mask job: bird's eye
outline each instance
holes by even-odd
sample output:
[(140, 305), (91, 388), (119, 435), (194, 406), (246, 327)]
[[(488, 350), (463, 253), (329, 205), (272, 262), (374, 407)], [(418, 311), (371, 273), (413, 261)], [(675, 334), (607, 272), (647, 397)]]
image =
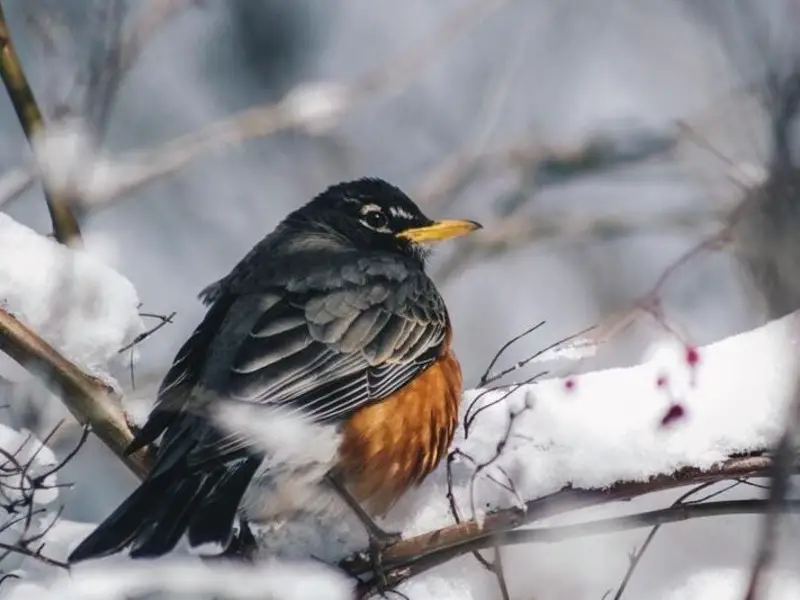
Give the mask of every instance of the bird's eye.
[(373, 229), (379, 230), (387, 228), (388, 223), (388, 219), (384, 213), (379, 211), (372, 211), (364, 215), (363, 221), (366, 225)]

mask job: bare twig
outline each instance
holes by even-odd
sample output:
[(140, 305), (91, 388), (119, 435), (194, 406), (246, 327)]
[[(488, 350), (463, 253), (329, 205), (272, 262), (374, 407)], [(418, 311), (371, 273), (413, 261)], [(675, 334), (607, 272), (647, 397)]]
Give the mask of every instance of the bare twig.
[[(642, 558), (660, 529), (662, 524), (657, 524), (651, 529), (640, 548), (632, 555), (628, 569), (612, 600), (620, 600), (624, 593), (637, 567), (640, 563)], [(706, 489), (717, 484), (717, 482), (713, 481), (700, 484), (679, 497), (672, 505), (674, 507), (686, 503), (689, 498)], [(742, 483), (738, 480), (729, 486), (727, 486), (722, 490), (709, 496), (712, 497), (728, 491), (733, 487)], [(701, 502), (706, 500), (710, 497), (699, 499), (692, 502)]]
[(0, 209), (6, 204), (13, 201), (30, 188), (37, 179), (35, 172), (31, 169), (26, 170), (17, 168), (5, 173), (0, 179)]
[(498, 381), (517, 370), (524, 367), (534, 361), (542, 355), (558, 347), (575, 339), (580, 338), (595, 327), (591, 326), (575, 334), (570, 335), (559, 340), (551, 344), (527, 357), (500, 371), (492, 374), (482, 380), (484, 385), (490, 385)]
[(30, 550), (19, 544), (8, 544), (0, 541), (0, 549), (10, 553), (21, 554), (35, 559), (51, 566), (54, 566), (65, 569), (69, 569), (69, 565), (61, 561), (54, 559), (42, 554), (40, 550)]
[(787, 501), (786, 496), (789, 486), (789, 481), (795, 462), (795, 442), (800, 422), (800, 380), (795, 385), (794, 397), (790, 406), (787, 422), (780, 440), (775, 450), (775, 456), (771, 471), (770, 485), (767, 504), (768, 510), (765, 515), (756, 557), (751, 571), (745, 600), (757, 600), (765, 574), (773, 565), (781, 514)]
[[(525, 23), (508, 53), (505, 65), (501, 70), (496, 84), (488, 86), (481, 115), (476, 120), (476, 124), (466, 144), (423, 177), (423, 181), (414, 195), (420, 203), (441, 208), (445, 200), (453, 201), (457, 195), (454, 191), (462, 184), (477, 162), (486, 152), (486, 147), (500, 119), (509, 94), (513, 86), (514, 79), (527, 55), (525, 49), (532, 36), (531, 23)], [(537, 26), (542, 24), (534, 22)]]
[[(44, 121), (18, 56), (12, 42), (3, 10), (0, 3), (0, 74), (24, 132), (30, 142), (44, 130)], [(70, 200), (45, 189), (45, 197), (56, 237), (62, 243), (80, 243), (81, 234), (77, 219), (72, 211)]]
[(492, 370), (499, 359), (505, 352), (511, 346), (523, 338), (536, 331), (545, 324), (545, 321), (541, 321), (512, 338), (500, 347), (488, 365), (478, 382), (478, 387), (483, 387), (489, 383), (489, 379), (493, 376)]
[(173, 319), (177, 313), (173, 311), (173, 312), (167, 315), (152, 315), (159, 319), (159, 321), (155, 326), (139, 334), (129, 343), (121, 348), (118, 352), (121, 354), (140, 344), (155, 333), (165, 326), (165, 325), (173, 323)]
[[(591, 238), (608, 241), (652, 231), (693, 230), (722, 222), (729, 216), (732, 207), (725, 205), (715, 206), (696, 206), (639, 217), (624, 215), (587, 215), (561, 214), (553, 216), (540, 214), (534, 216), (516, 215), (502, 218), (488, 224), (468, 243), (468, 252), (473, 255), (479, 251), (485, 258), (516, 249), (553, 240)], [(438, 280), (450, 280), (461, 273), (470, 263), (464, 256), (464, 248), (460, 248), (438, 266), (436, 276)]]
[(105, 41), (104, 47), (94, 52), (90, 66), (87, 97), (88, 103), (87, 112), (95, 134), (101, 139), (104, 135), (117, 94), (127, 76), (133, 68), (149, 41), (168, 23), (194, 4), (198, 0), (149, 0), (139, 3), (135, 16), (130, 24), (124, 27), (122, 14), (123, 4), (117, 0), (109, 0), (103, 9), (107, 15), (106, 27), (109, 31), (109, 39)]
[(503, 563), (501, 546), (498, 544), (494, 544), (493, 546), (495, 557), (493, 564), (493, 571), (496, 577), (500, 591), (502, 600), (510, 600), (510, 595), (505, 575), (504, 563)]
[[(6, 517), (0, 526), (0, 531), (6, 539), (0, 544), (0, 562), (12, 553), (29, 557), (51, 566), (66, 568), (66, 564), (46, 556), (43, 552), (46, 537), (61, 517), (62, 507), (58, 508), (45, 525), (44, 518), (50, 512), (44, 506), (36, 507), (39, 492), (67, 486), (64, 484), (58, 484), (49, 479), (69, 461), (74, 454), (70, 453), (61, 461), (52, 467), (47, 461), (41, 461), (41, 455), (63, 423), (61, 420), (40, 442), (32, 434), (28, 433), (13, 451), (0, 447), (0, 455), (5, 460), (0, 467), (0, 510), (5, 512)], [(79, 443), (78, 448), (86, 440), (84, 435)]]
[[(544, 187), (561, 184), (580, 176), (641, 162), (666, 154), (677, 144), (678, 135), (636, 131), (632, 140), (630, 133), (601, 132), (591, 137), (583, 144), (563, 146), (539, 146), (523, 145), (489, 153), (486, 157), (476, 156), (462, 167), (468, 172), (454, 171), (448, 174), (449, 180), (458, 182), (464, 179), (485, 160), (513, 168), (519, 183), (511, 193), (496, 202), (494, 211), (498, 218), (500, 235), (488, 233), (460, 242), (458, 251), (437, 269), (437, 279), (451, 278), (462, 271), (476, 254), (487, 250), (502, 251), (511, 247), (569, 232), (569, 221), (562, 217), (560, 222), (547, 223), (543, 229), (539, 217), (529, 220), (514, 237), (503, 229), (516, 229), (520, 227), (519, 211), (533, 198), (536, 192)], [(602, 225), (596, 228), (590, 223), (573, 227), (579, 233), (581, 228), (603, 233)], [(482, 240), (493, 239), (490, 244)], [(491, 233), (492, 225), (485, 230)], [(457, 183), (450, 183), (451, 189)], [(606, 223), (606, 229), (613, 229)], [(623, 225), (621, 229), (630, 231)], [(513, 238), (510, 243), (505, 240)]]
[(560, 214), (555, 216), (539, 215), (533, 217), (517, 216), (487, 224), (475, 239), (475, 245), (485, 252), (495, 252), (504, 251), (525, 245), (546, 241), (556, 238), (593, 236), (602, 240), (611, 240), (652, 231), (659, 231), (681, 229), (694, 229), (725, 220), (730, 213), (732, 206), (721, 205), (660, 212), (645, 218), (633, 218), (623, 214), (578, 216), (569, 214)]

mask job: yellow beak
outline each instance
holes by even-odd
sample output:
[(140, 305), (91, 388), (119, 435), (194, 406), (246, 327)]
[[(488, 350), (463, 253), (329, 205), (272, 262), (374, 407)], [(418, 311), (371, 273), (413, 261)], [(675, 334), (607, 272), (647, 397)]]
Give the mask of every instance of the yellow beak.
[(397, 237), (411, 241), (415, 243), (427, 243), (440, 241), (468, 234), (482, 228), (480, 224), (476, 222), (467, 220), (448, 219), (435, 222), (426, 226), (407, 229), (398, 234)]

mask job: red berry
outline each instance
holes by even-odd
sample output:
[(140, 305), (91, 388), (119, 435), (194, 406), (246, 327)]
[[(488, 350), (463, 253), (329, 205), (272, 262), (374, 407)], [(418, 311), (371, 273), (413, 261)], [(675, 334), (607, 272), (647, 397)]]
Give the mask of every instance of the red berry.
[(687, 346), (685, 358), (687, 363), (691, 367), (695, 367), (699, 363), (700, 357), (699, 352), (697, 348), (693, 346)]
[(567, 391), (573, 391), (575, 387), (576, 384), (574, 379), (572, 378), (567, 378), (564, 383), (564, 386)]
[(673, 423), (674, 421), (682, 419), (685, 415), (685, 410), (683, 406), (679, 404), (672, 404), (662, 418), (661, 422), (661, 426), (665, 427)]

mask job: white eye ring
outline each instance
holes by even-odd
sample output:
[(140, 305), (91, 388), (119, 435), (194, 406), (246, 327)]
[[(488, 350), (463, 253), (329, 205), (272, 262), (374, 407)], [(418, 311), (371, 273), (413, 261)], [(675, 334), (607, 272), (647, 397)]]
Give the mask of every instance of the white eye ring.
[(388, 218), (382, 211), (369, 211), (361, 220), (362, 224), (372, 229), (385, 232), (388, 231)]

